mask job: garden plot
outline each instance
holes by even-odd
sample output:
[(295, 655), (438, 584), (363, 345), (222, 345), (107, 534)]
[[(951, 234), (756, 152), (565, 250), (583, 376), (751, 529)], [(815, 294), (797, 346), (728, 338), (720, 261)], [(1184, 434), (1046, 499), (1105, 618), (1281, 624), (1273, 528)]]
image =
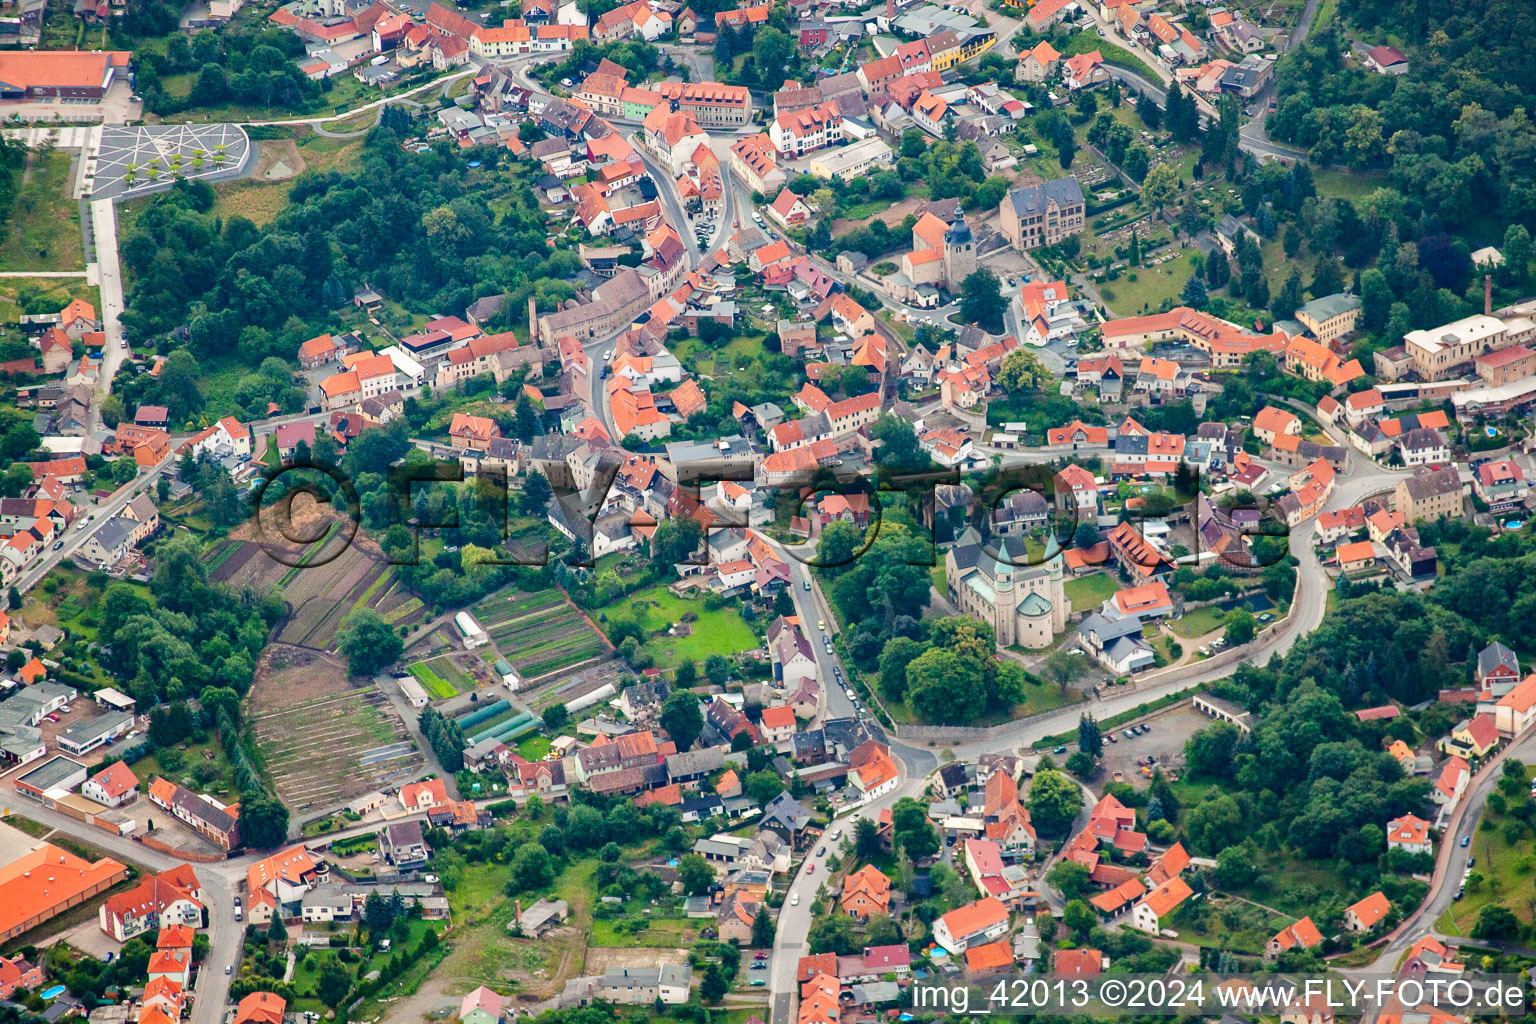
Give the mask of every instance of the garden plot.
[[(524, 680), (532, 680), (609, 653), (611, 648), (583, 614), (554, 590), (532, 595), (521, 595), (530, 601), (547, 602), (491, 613), (511, 616), (500, 622), (488, 621), (485, 626), (491, 638)], [(554, 595), (555, 600), (548, 602), (544, 595)]]
[[(279, 641), (325, 650), (330, 649), (341, 621), (384, 574), (386, 567), (353, 544), (319, 568), (294, 570), (284, 589), (284, 596), (289, 608), (289, 615), (278, 635)], [(329, 552), (322, 549), (322, 555), (329, 558)]]
[(447, 699), (476, 688), (480, 684), (460, 667), (455, 655), (446, 655), (419, 662), (410, 666), (407, 671), (417, 679), (433, 699)]
[(618, 658), (610, 658), (598, 664), (587, 667), (565, 677), (548, 680), (542, 688), (535, 688), (519, 694), (532, 708), (539, 710), (557, 702), (569, 703), (610, 683), (617, 693), (632, 676)]
[(374, 687), (353, 687), (341, 661), (308, 649), (276, 644), (263, 653), (252, 689), (250, 718), (263, 764), (280, 798), (291, 806), (338, 803), (377, 788), (418, 770), (424, 762), (386, 698)]

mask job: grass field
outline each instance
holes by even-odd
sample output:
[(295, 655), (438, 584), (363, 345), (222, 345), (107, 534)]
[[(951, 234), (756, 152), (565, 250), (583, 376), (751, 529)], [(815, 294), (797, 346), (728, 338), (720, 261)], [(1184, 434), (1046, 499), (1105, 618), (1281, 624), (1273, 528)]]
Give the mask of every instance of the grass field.
[(1293, 920), (1239, 900), (1227, 898), (1213, 901), (1187, 902), (1174, 916), (1171, 926), (1178, 931), (1180, 941), (1199, 946), (1249, 954), (1262, 953), (1270, 937)]
[(70, 197), (71, 154), (64, 149), (29, 154), (27, 167), (22, 176), (10, 224), (0, 234), (0, 271), (44, 270), (49, 271), (83, 270), (85, 263), (78, 202)]
[(1181, 637), (1190, 638), (1204, 635), (1223, 626), (1227, 611), (1218, 605), (1211, 605), (1188, 612), (1183, 617), (1170, 621), (1170, 628)]
[(25, 313), (58, 312), (76, 297), (90, 302), (99, 312), (101, 308), (99, 289), (82, 278), (33, 278), (0, 278), (0, 321), (13, 322)]
[[(359, 167), (364, 138), (334, 139), (305, 131), (291, 140), (261, 140), (260, 145), (269, 148), (295, 171), (330, 172), (349, 173)], [(269, 223), (285, 208), (296, 176), (274, 182), (248, 179), (216, 185), (215, 212), (224, 217), (240, 215), (259, 225)]]
[[(1185, 285), (1193, 274), (1193, 265), (1188, 257), (1167, 262), (1157, 267), (1142, 267), (1124, 271), (1118, 280), (1106, 282), (1099, 286), (1101, 292), (1116, 314), (1123, 316), (1133, 316), (1149, 310), (1156, 311), (1165, 300), (1177, 300)], [(1137, 280), (1128, 279), (1133, 272)]]
[(551, 750), (551, 740), (546, 736), (535, 734), (521, 739), (517, 745), (519, 755), (530, 762), (542, 760)]
[(1119, 589), (1118, 581), (1112, 575), (1105, 573), (1094, 573), (1067, 580), (1064, 584), (1064, 591), (1073, 611), (1085, 611), (1099, 606)]
[[(613, 609), (610, 617), (634, 618), (650, 638), (646, 644), (658, 667), (665, 669), (675, 668), (686, 661), (701, 662), (713, 654), (731, 655), (756, 648), (759, 642), (757, 636), (733, 607), (728, 606), (712, 611), (706, 610), (702, 599), (684, 600), (659, 585), (629, 596)], [(690, 612), (698, 617), (691, 624), (691, 635), (684, 637), (666, 636), (665, 631), (682, 620)]]
[[(1485, 808), (1472, 842), (1470, 852), (1477, 859), (1473, 872), (1481, 877), (1480, 885), (1467, 885), (1463, 899), (1452, 903), (1436, 923), (1436, 929), (1452, 935), (1469, 936), (1483, 906), (1500, 904), (1509, 908), (1523, 924), (1531, 924), (1536, 903), (1536, 858), (1532, 858), (1529, 838), (1512, 845), (1507, 842), (1501, 827), (1506, 816), (1494, 814)], [(1525, 766), (1528, 777), (1531, 766)]]

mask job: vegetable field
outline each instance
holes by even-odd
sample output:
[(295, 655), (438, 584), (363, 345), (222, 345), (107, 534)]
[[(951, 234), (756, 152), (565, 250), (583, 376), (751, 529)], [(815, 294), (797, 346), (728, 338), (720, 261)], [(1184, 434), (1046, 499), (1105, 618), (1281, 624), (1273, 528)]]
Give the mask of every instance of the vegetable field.
[(476, 605), (473, 611), (499, 649), (526, 682), (606, 656), (612, 651), (604, 637), (593, 628), (588, 619), (557, 590), (549, 589), (530, 594), (516, 591), (508, 591), (493, 595)]

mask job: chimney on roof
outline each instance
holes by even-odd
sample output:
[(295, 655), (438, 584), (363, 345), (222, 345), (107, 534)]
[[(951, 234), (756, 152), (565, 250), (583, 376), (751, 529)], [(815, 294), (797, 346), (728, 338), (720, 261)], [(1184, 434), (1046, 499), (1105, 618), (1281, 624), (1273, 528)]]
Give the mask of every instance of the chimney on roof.
[(1492, 311), (1491, 302), (1491, 274), (1485, 274), (1485, 307), (1484, 311), (1485, 315), (1491, 315)]
[(895, 9), (894, 0), (886, 0), (886, 16), (888, 23), (893, 22), (895, 15)]

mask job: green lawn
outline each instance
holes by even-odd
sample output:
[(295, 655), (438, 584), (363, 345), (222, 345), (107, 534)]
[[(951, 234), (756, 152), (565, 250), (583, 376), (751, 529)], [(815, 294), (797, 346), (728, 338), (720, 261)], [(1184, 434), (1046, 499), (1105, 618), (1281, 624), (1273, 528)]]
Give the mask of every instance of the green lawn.
[(551, 741), (548, 737), (537, 734), (532, 734), (519, 741), (517, 747), (519, 755), (531, 762), (542, 760), (551, 751)]
[[(634, 618), (650, 638), (645, 645), (659, 668), (673, 669), (686, 661), (701, 662), (713, 653), (729, 657), (743, 651), (754, 649), (760, 644), (756, 634), (730, 605), (711, 611), (705, 609), (703, 598), (681, 599), (660, 585), (629, 595), (610, 612), (610, 617)], [(691, 614), (698, 616), (691, 624), (691, 636), (673, 637), (665, 635), (666, 629), (682, 622), (683, 616)]]
[(1201, 636), (1221, 627), (1226, 617), (1226, 610), (1217, 605), (1210, 605), (1187, 613), (1179, 619), (1171, 620), (1170, 625), (1174, 632), (1185, 638)]
[(84, 270), (85, 263), (78, 202), (69, 196), (72, 159), (68, 150), (51, 150), (30, 155), (28, 168), (19, 184), (10, 224), (0, 231), (0, 271), (44, 270), (49, 271)]
[(947, 572), (943, 564), (938, 564), (930, 572), (933, 587), (939, 594), (943, 595), (947, 594)]
[(1213, 904), (1208, 901), (1188, 901), (1175, 913), (1171, 925), (1179, 934), (1179, 940), (1199, 946), (1249, 954), (1261, 954), (1270, 937), (1293, 920), (1237, 900), (1225, 899)]
[(1067, 580), (1064, 585), (1064, 591), (1073, 611), (1086, 611), (1099, 606), (1119, 589), (1118, 581), (1111, 574), (1098, 572)]
[[(1485, 809), (1469, 850), (1477, 860), (1473, 871), (1483, 879), (1479, 884), (1467, 886), (1462, 900), (1454, 902), (1435, 924), (1437, 928), (1449, 934), (1468, 936), (1482, 908), (1495, 903), (1509, 907), (1522, 923), (1530, 924), (1536, 900), (1536, 860), (1531, 855), (1529, 840), (1524, 840), (1513, 846), (1506, 841), (1501, 827), (1505, 817)], [(1526, 765), (1526, 774), (1530, 775), (1530, 767)], [(1526, 799), (1522, 796), (1511, 803)]]
[(1313, 172), (1314, 184), (1319, 196), (1346, 199), (1358, 204), (1386, 181), (1385, 173), (1378, 171), (1352, 171), (1315, 168)]
[(1059, 686), (1046, 683), (1037, 685), (1025, 683), (1025, 702), (1013, 708), (1013, 717), (1017, 718), (1054, 710), (1085, 701), (1084, 691), (1070, 688), (1063, 694)]
[[(1107, 302), (1117, 315), (1124, 317), (1158, 310), (1164, 301), (1177, 301), (1185, 285), (1193, 274), (1193, 267), (1190, 258), (1186, 257), (1167, 262), (1157, 267), (1134, 268), (1123, 271), (1118, 280), (1105, 282), (1097, 286)], [(1129, 280), (1133, 273), (1137, 280)]]

